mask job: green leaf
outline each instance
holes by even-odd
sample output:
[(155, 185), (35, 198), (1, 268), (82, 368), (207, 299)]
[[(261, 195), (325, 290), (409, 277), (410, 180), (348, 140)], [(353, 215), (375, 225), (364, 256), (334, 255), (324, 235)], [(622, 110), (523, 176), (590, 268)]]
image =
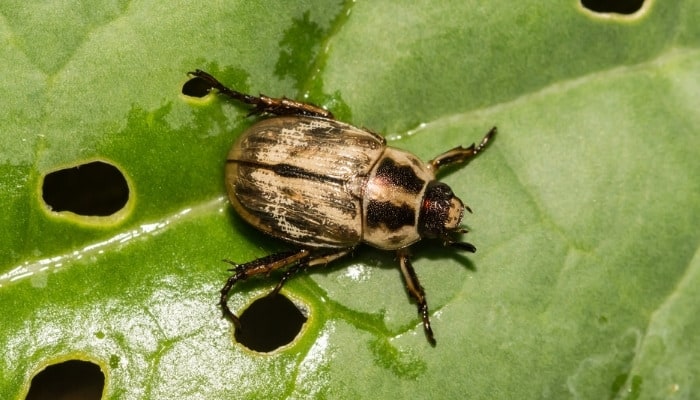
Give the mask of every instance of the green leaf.
[[(575, 2), (488, 4), (473, 2), (423, 2), (409, 6), (387, 2), (313, 2), (197, 4), (168, 2), (103, 2), (77, 7), (71, 3), (34, 4), (10, 0), (0, 5), (2, 124), (5, 136), (0, 146), (0, 255), (0, 307), (4, 313), (0, 338), (0, 397), (22, 399), (34, 375), (49, 364), (76, 358), (98, 363), (106, 376), (106, 398), (649, 398), (688, 397), (700, 390), (700, 251), (700, 134), (700, 37), (698, 1), (648, 2), (632, 16), (588, 13)], [(454, 254), (427, 240), (413, 247), (415, 269), (427, 294), (438, 346), (428, 345), (392, 255), (362, 246), (352, 256), (289, 281), (282, 292), (309, 309), (309, 320), (295, 343), (272, 354), (257, 354), (235, 343), (231, 325), (220, 316), (216, 297), (228, 274), (223, 258), (244, 262), (286, 247), (245, 224), (228, 206), (223, 185), (223, 163), (231, 142), (253, 122), (245, 107), (219, 99), (194, 100), (181, 94), (187, 71), (202, 68), (238, 90), (310, 101), (330, 108), (339, 119), (386, 134), (390, 145), (413, 151), (425, 161), (448, 149), (477, 141), (495, 124), (500, 132), (488, 149), (465, 168), (453, 168), (441, 177), (475, 212), (465, 217), (476, 255)], [(110, 161), (127, 176), (131, 199), (116, 216), (87, 218), (48, 210), (42, 199), (42, 179), (47, 173), (94, 160)], [(230, 305), (238, 311), (273, 288), (280, 275), (235, 286)]]

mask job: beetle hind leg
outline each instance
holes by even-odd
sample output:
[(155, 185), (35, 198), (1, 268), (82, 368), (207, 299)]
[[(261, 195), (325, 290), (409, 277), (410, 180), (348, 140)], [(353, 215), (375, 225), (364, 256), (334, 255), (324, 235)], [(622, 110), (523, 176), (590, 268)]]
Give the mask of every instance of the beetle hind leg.
[(410, 254), (407, 248), (398, 250), (397, 255), (406, 287), (409, 293), (416, 301), (419, 314), (422, 318), (425, 335), (427, 339), (432, 346), (436, 346), (436, 341), (432, 330), (429, 315), (429, 310), (424, 290), (419, 281), (410, 260)]
[(188, 75), (205, 80), (210, 84), (212, 89), (216, 89), (220, 93), (232, 99), (254, 106), (249, 114), (261, 114), (265, 113), (277, 115), (298, 115), (327, 118), (332, 119), (334, 118), (331, 112), (313, 104), (301, 102), (285, 98), (272, 98), (264, 95), (254, 96), (242, 93), (227, 87), (214, 77), (206, 72), (198, 69), (188, 73)]
[(273, 295), (278, 293), (282, 287), (292, 276), (301, 271), (305, 270), (309, 267), (320, 266), (328, 264), (328, 263), (344, 256), (351, 252), (353, 248), (351, 248), (332, 253), (321, 255), (302, 261), (291, 266), (287, 269), (276, 286), (270, 294)]
[(220, 292), (220, 298), (219, 305), (221, 306), (224, 317), (228, 319), (234, 324), (237, 329), (241, 329), (241, 324), (239, 319), (230, 309), (228, 305), (228, 300), (229, 294), (232, 288), (237, 282), (259, 274), (267, 274), (274, 270), (282, 268), (291, 264), (302, 263), (306, 261), (310, 256), (309, 250), (303, 249), (281, 252), (257, 259), (244, 264), (237, 264), (229, 260), (222, 260), (234, 266), (230, 271), (234, 273), (229, 277)]
[(280, 291), (285, 282), (297, 273), (309, 267), (322, 266), (341, 257), (346, 255), (352, 251), (352, 248), (348, 248), (329, 253), (314, 255), (308, 249), (301, 249), (281, 252), (257, 259), (244, 264), (238, 264), (229, 260), (222, 260), (234, 266), (229, 270), (233, 273), (227, 280), (220, 292), (220, 298), (219, 305), (221, 306), (224, 317), (230, 320), (238, 330), (242, 329), (240, 320), (230, 309), (228, 305), (228, 300), (230, 292), (234, 285), (239, 281), (243, 281), (250, 277), (262, 274), (268, 274), (273, 271), (281, 268), (288, 267), (277, 285), (269, 294), (274, 295)]

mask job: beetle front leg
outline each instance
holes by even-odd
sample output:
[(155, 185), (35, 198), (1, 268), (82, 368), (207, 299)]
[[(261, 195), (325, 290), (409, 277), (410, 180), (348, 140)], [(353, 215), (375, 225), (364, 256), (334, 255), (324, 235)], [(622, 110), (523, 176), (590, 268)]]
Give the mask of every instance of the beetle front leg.
[(254, 106), (250, 114), (258, 114), (267, 113), (277, 115), (299, 115), (334, 119), (333, 114), (329, 111), (310, 103), (306, 103), (284, 98), (272, 98), (264, 95), (254, 96), (242, 93), (225, 86), (213, 76), (201, 70), (197, 69), (187, 75), (205, 80), (215, 89), (220, 93), (233, 99)]
[(497, 128), (493, 127), (484, 137), (478, 146), (474, 143), (466, 148), (459, 146), (444, 153), (431, 160), (428, 164), (432, 170), (436, 171), (447, 165), (469, 162), (468, 161), (482, 151), (497, 132)]
[(242, 280), (246, 280), (249, 277), (261, 274), (266, 274), (277, 269), (293, 264), (306, 262), (310, 255), (310, 251), (305, 249), (288, 251), (277, 253), (264, 257), (260, 258), (244, 264), (237, 264), (229, 260), (222, 260), (234, 266), (235, 267), (229, 270), (233, 273), (227, 280), (220, 292), (221, 294), (219, 304), (225, 317), (232, 321), (237, 329), (241, 329), (241, 324), (239, 318), (232, 312), (228, 306), (228, 297), (231, 290), (235, 283)]
[(428, 306), (424, 290), (419, 281), (410, 260), (410, 254), (407, 247), (397, 251), (397, 256), (399, 260), (401, 271), (404, 279), (405, 285), (409, 293), (416, 301), (419, 315), (421, 315), (425, 334), (427, 339), (432, 346), (435, 346), (436, 344), (430, 322)]

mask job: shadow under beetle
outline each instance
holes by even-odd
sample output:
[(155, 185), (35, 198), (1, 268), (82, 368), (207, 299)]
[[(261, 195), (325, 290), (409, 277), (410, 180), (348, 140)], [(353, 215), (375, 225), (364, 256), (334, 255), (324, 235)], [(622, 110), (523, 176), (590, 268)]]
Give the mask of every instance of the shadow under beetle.
[(228, 88), (204, 71), (197, 70), (188, 74), (203, 80), (221, 94), (252, 106), (251, 115), (267, 114), (273, 117), (258, 121), (239, 137), (228, 154), (225, 171), (226, 187), (231, 204), (241, 217), (261, 231), (296, 245), (297, 249), (277, 253), (242, 264), (226, 261), (233, 265), (232, 274), (221, 290), (220, 303), (225, 317), (232, 321), (237, 329), (241, 329), (240, 319), (227, 307), (228, 296), (234, 284), (247, 278), (287, 267), (280, 281), (270, 294), (277, 293), (288, 279), (296, 273), (309, 267), (322, 266), (346, 255), (362, 242), (380, 249), (396, 251), (399, 264), (408, 292), (416, 301), (427, 340), (435, 345), (425, 293), (410, 261), (409, 247), (423, 238), (438, 239), (445, 246), (468, 252), (477, 251), (472, 244), (455, 240), (453, 236), (467, 232), (460, 224), (465, 209), (471, 212), (447, 185), (436, 180), (435, 173), (445, 165), (466, 163), (483, 150), (496, 133), (494, 126), (477, 145), (453, 148), (425, 164), (411, 153), (387, 146), (384, 138), (376, 133), (335, 120), (331, 112), (314, 105), (289, 99), (247, 95)]

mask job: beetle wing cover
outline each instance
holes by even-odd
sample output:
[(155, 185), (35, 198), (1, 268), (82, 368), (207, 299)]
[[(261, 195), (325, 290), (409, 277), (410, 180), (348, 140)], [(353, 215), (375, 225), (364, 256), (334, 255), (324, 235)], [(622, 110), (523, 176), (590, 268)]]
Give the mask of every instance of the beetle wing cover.
[(352, 247), (362, 239), (362, 189), (370, 170), (385, 148), (384, 139), (379, 135), (333, 120), (305, 117), (278, 117), (260, 121), (244, 133), (233, 146), (228, 158), (226, 176), (229, 198), (239, 214), (251, 224), (272, 235), (306, 247)]

